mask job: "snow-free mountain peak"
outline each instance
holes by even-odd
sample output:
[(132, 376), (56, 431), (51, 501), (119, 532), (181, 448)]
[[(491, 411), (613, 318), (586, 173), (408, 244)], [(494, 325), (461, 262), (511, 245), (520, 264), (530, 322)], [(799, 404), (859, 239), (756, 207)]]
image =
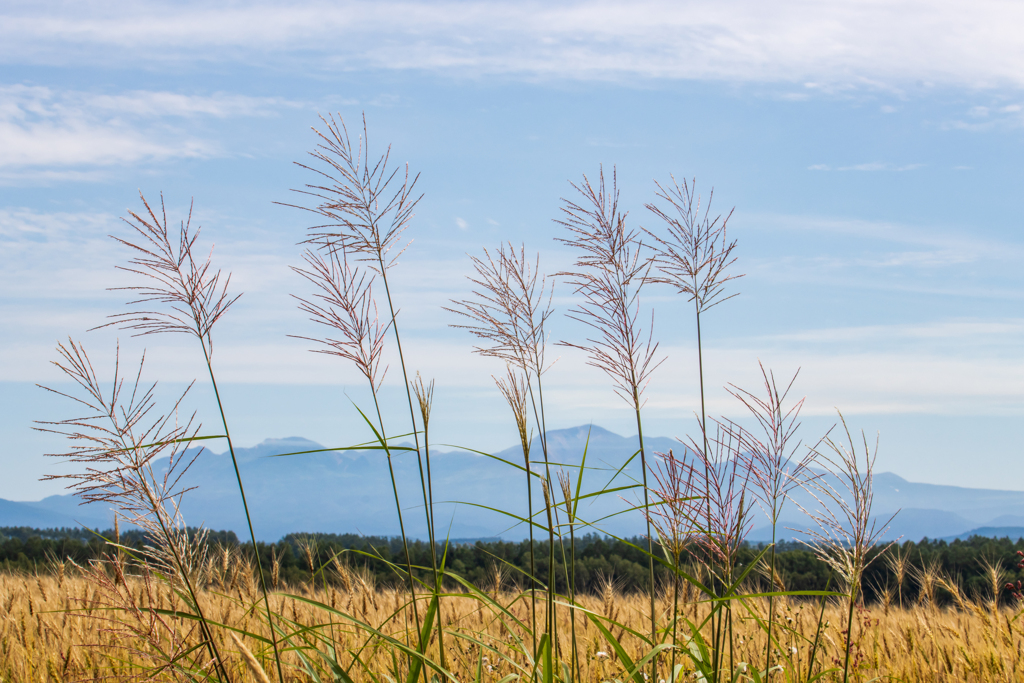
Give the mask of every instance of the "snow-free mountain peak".
[[(381, 451), (322, 451), (326, 447), (344, 447), (356, 442), (322, 445), (299, 436), (267, 439), (253, 447), (236, 449), (257, 535), (271, 542), (291, 532), (350, 532), (380, 535), (396, 535), (398, 527), (386, 458)], [(514, 540), (526, 536), (526, 529), (511, 515), (526, 517), (526, 472), (496, 460), (462, 451), (431, 450), (436, 521), (455, 537), (503, 536)], [(982, 526), (1008, 528), (1024, 518), (1024, 493), (919, 484), (890, 473), (876, 474), (874, 515), (882, 521), (901, 508), (887, 538), (951, 537)], [(548, 432), (549, 456), (553, 469), (564, 468), (575, 482), (585, 445), (588, 449), (583, 494), (608, 486), (627, 486), (640, 480), (640, 458), (633, 458), (613, 484), (609, 479), (637, 452), (636, 436), (622, 436), (593, 424)], [(182, 511), (188, 524), (242, 532), (245, 527), (234, 472), (226, 453), (202, 452), (182, 482), (198, 488), (184, 496)], [(76, 522), (93, 527), (109, 528), (113, 514), (105, 504), (80, 505), (73, 496), (53, 496), (32, 504), (0, 501), (0, 526), (76, 526)], [(638, 511), (607, 517), (639, 497), (636, 489), (585, 500), (578, 511), (581, 520), (606, 519), (599, 526), (578, 530), (630, 535), (644, 533), (644, 520)], [(422, 492), (415, 454), (403, 451), (392, 454), (407, 532), (413, 537), (425, 537)], [(649, 466), (655, 463), (654, 453), (683, 448), (678, 440), (665, 437), (645, 438)], [(810, 524), (795, 504), (786, 503), (781, 526), (804, 530)], [(495, 454), (515, 465), (522, 464), (522, 446), (516, 445)], [(751, 540), (764, 540), (764, 521), (759, 510)], [(537, 438), (530, 454), (534, 463), (544, 460)], [(798, 491), (802, 506), (813, 508), (814, 501)], [(286, 457), (271, 457), (301, 451), (321, 451)], [(534, 490), (533, 502), (544, 500), (538, 488)]]

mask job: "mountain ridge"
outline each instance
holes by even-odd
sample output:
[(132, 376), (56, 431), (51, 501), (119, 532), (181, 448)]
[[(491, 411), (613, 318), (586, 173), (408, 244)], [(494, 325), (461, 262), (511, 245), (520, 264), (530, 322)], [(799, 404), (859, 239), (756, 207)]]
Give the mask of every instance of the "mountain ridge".
[[(393, 535), (399, 531), (386, 458), (380, 451), (332, 450), (301, 436), (267, 439), (253, 447), (236, 449), (258, 538), (272, 542), (291, 532), (353, 532), (371, 535)], [(457, 537), (526, 537), (526, 527), (495, 509), (526, 517), (525, 472), (500, 462), (523, 463), (522, 446), (512, 446), (488, 457), (462, 450), (430, 451), (438, 532)], [(976, 529), (1009, 529), (1024, 526), (1024, 492), (913, 483), (893, 473), (876, 473), (874, 517), (880, 522), (902, 509), (884, 539), (958, 538)], [(587, 448), (583, 492), (601, 489), (619, 468), (624, 468), (616, 487), (639, 481), (639, 457), (625, 464), (637, 450), (636, 437), (624, 437), (593, 424), (547, 432), (551, 468), (578, 467)], [(245, 528), (234, 472), (227, 454), (204, 450), (183, 480), (185, 486), (198, 485), (184, 499), (182, 511), (187, 523), (239, 532)], [(30, 502), (0, 501), (0, 526), (54, 527), (75, 525), (108, 528), (113, 514), (101, 504), (82, 505), (71, 495), (57, 495)], [(417, 459), (404, 451), (392, 455), (407, 533), (414, 538), (426, 536)], [(627, 490), (581, 502), (579, 516), (583, 519), (596, 519), (624, 511), (630, 506), (624, 499), (639, 498), (634, 491)], [(639, 511), (616, 515), (597, 528), (581, 526), (579, 532), (598, 531), (626, 536), (641, 534), (645, 525)], [(784, 508), (779, 538), (790, 536), (811, 524), (789, 501)], [(644, 438), (651, 462), (657, 453), (685, 447), (679, 441), (665, 437)], [(762, 516), (748, 539), (755, 541), (770, 540), (770, 533)], [(531, 444), (531, 467), (544, 466), (538, 437)], [(814, 506), (813, 498), (799, 491), (795, 499), (806, 509)], [(533, 502), (543, 501), (542, 493), (535, 487)], [(319, 451), (281, 457), (299, 451)]]

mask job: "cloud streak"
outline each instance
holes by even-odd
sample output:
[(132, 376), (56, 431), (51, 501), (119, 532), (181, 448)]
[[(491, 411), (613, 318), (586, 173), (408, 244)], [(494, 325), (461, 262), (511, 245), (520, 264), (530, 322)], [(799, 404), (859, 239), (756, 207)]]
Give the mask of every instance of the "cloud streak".
[(853, 87), (896, 89), (936, 86), (974, 87), (1024, 87), (1024, 47), (1017, 28), (1024, 23), (1024, 6), (993, 0), (965, 3), (948, 0), (903, 0), (883, 3), (848, 0), (821, 4), (795, 0), (766, 3), (744, 0), (677, 3), (658, 0), (635, 2), (395, 2), (385, 2), (217, 4), (201, 3), (8, 3), (0, 19), (0, 59), (8, 63), (63, 64), (79, 61), (121, 64), (141, 60), (196, 64), (213, 60), (274, 65), (284, 57), (329, 70), (372, 68), (420, 70), (476, 75), (502, 74), (532, 78), (617, 79), (633, 78), (717, 80), (798, 84), (804, 92)]
[(825, 164), (815, 164), (808, 167), (808, 170), (817, 171), (850, 171), (873, 172), (885, 171), (892, 172), (903, 172), (917, 170), (924, 167), (924, 164), (916, 163), (899, 165), (886, 162), (869, 162), (857, 164), (841, 166), (832, 166)]
[[(801, 390), (814, 399), (808, 411), (826, 416), (836, 405), (851, 413), (908, 414), (1019, 414), (1024, 404), (1023, 319), (946, 318), (926, 323), (795, 329), (778, 335), (742, 329), (714, 340), (707, 349), (709, 366), (730, 370), (715, 382), (755, 386), (758, 357), (784, 375), (802, 365)], [(113, 266), (124, 257), (104, 235), (124, 230), (116, 215), (101, 213), (43, 213), (27, 209), (0, 209), (0, 260), (9, 265), (0, 277), (0, 288), (10, 294), (0, 312), (10, 324), (0, 339), (0, 348), (8, 360), (0, 381), (48, 381), (53, 340), (68, 333), (79, 334), (119, 308), (125, 295), (103, 288), (130, 284)], [(310, 323), (296, 310), (288, 292), (302, 293), (303, 282), (287, 268), (298, 252), (260, 240), (249, 241), (216, 224), (233, 221), (204, 214), (196, 222), (212, 225), (206, 237), (218, 239), (217, 263), (234, 273), (233, 289), (246, 292), (217, 345), (225, 381), (289, 385), (356, 385), (360, 379), (331, 359), (308, 352), (306, 342), (288, 339), (287, 334), (305, 334)], [(465, 294), (465, 260), (427, 258), (409, 258), (396, 273), (403, 324), (409, 339), (407, 363), (429, 376), (444, 378), (444, 384), (456, 392), (490, 392), (492, 375), (503, 369), (470, 353), (474, 342), (463, 333), (446, 329), (450, 320), (439, 310), (445, 301)], [(955, 267), (965, 255), (960, 235), (883, 223), (776, 216), (772, 218), (794, 230), (822, 230), (924, 246), (933, 249), (884, 256), (889, 262), (855, 264), (865, 267), (934, 265), (939, 255)], [(593, 419), (602, 425), (615, 419), (622, 407), (603, 376), (586, 367), (584, 357), (564, 348), (549, 385), (567, 425)], [(689, 414), (695, 404), (694, 348), (678, 344), (664, 347), (671, 358), (651, 386), (649, 410), (660, 419)], [(156, 376), (172, 379), (191, 378), (200, 370), (192, 348), (151, 348), (152, 369)], [(1011, 245), (974, 241), (970, 258), (1012, 257)], [(116, 332), (92, 343), (99, 354), (112, 352)], [(717, 413), (733, 410), (723, 394), (712, 407)], [(556, 335), (572, 334), (561, 317), (553, 321)], [(543, 261), (555, 270), (560, 252), (545, 252)], [(170, 216), (180, 216), (185, 206), (171, 206)], [(568, 307), (561, 290), (558, 309)], [(766, 277), (756, 268), (750, 277)]]
[(967, 229), (955, 230), (940, 226), (928, 225), (921, 226), (891, 221), (819, 216), (765, 213), (749, 213), (744, 218), (744, 227), (748, 229), (816, 233), (828, 235), (853, 237), (861, 241), (872, 240), (884, 243), (911, 245), (927, 249), (910, 252), (928, 256), (910, 257), (910, 260), (927, 261), (934, 259), (941, 263), (959, 263), (989, 258), (994, 261), (1016, 262), (1024, 257), (1024, 247), (1018, 243), (994, 239)]
[(97, 180), (101, 175), (67, 167), (107, 167), (188, 158), (205, 158), (223, 153), (218, 144), (177, 129), (169, 121), (209, 117), (221, 119), (242, 116), (265, 116), (290, 103), (274, 98), (258, 98), (222, 93), (205, 96), (195, 96), (169, 92), (137, 91), (115, 94), (62, 91), (36, 86), (14, 85), (0, 88), (0, 181), (16, 184), (27, 179), (20, 170), (29, 169), (30, 178), (38, 181)]

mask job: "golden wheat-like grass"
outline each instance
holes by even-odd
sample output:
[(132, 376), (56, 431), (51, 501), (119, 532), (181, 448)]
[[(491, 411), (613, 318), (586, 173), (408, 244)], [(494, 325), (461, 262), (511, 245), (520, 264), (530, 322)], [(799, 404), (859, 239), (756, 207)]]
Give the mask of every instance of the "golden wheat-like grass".
[[(146, 650), (171, 641), (131, 642), (118, 635), (114, 621), (129, 616), (100, 610), (104, 597), (93, 583), (70, 572), (67, 576), (0, 575), (3, 615), (0, 619), (0, 680), (32, 682), (138, 678), (152, 662)], [(1024, 674), (1024, 629), (1008, 609), (994, 613), (989, 605), (965, 601), (955, 608), (920, 606), (906, 609), (874, 607), (857, 609), (854, 631), (853, 681), (885, 676), (904, 681), (1019, 681)], [(406, 639), (405, 591), (375, 587), (357, 572), (350, 572), (335, 588), (281, 587), (296, 595), (328, 605), (400, 639)], [(292, 624), (323, 625), (318, 631), (337, 645), (343, 665), (350, 664), (356, 651), (370, 667), (382, 672), (393, 669), (392, 649), (340, 618), (280, 592), (270, 597), (272, 609)], [(259, 599), (257, 583), (242, 570), (217, 577), (200, 596), (211, 620), (243, 630), (261, 633), (265, 624), (253, 607)], [(788, 598), (775, 605), (787, 653), (777, 653), (773, 659), (806, 680), (808, 649), (818, 618), (817, 604)], [(513, 634), (479, 600), (457, 596), (445, 600), (444, 625), (447, 633), (471, 635), (505, 653), (512, 653)], [(447, 664), (459, 680), (474, 680), (481, 663), (485, 680), (497, 681), (514, 670), (511, 663), (464, 638), (446, 636)], [(623, 666), (598, 630), (580, 614), (577, 623), (582, 681), (604, 681), (622, 677)], [(625, 595), (610, 588), (601, 595), (579, 595), (581, 607), (643, 633), (647, 618), (648, 598), (643, 594)], [(247, 637), (240, 638), (248, 655), (225, 628), (215, 631), (233, 681), (256, 681), (255, 661), (269, 671), (273, 665), (267, 644)], [(744, 609), (736, 609), (734, 662), (764, 662), (764, 635), (751, 619), (737, 619)], [(819, 661), (827, 666), (842, 666), (844, 606), (828, 605)], [(490, 595), (525, 623), (529, 623), (530, 601), (517, 591), (491, 591)], [(162, 585), (155, 592), (155, 608), (173, 610), (185, 605)], [(189, 621), (171, 618), (169, 622), (180, 637), (196, 639), (197, 632)], [(698, 620), (707, 614), (690, 593), (683, 611), (687, 619)], [(298, 657), (288, 652), (286, 678), (298, 681), (311, 680), (297, 669)], [(640, 644), (617, 628), (611, 628), (631, 656), (640, 655)], [(559, 609), (560, 633), (569, 634), (569, 610)], [(767, 601), (752, 601), (749, 608), (763, 617), (767, 613)], [(662, 594), (658, 603), (663, 619), (670, 607), (668, 594)], [(141, 597), (143, 582), (129, 578), (129, 588)], [(355, 680), (369, 680), (356, 666), (352, 671)], [(435, 634), (430, 647), (431, 657), (437, 658)]]

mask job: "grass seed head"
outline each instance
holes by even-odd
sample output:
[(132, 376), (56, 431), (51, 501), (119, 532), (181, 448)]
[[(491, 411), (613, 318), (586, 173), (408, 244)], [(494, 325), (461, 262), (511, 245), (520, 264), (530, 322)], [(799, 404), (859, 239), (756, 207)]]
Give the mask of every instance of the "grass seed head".
[(572, 186), (582, 198), (578, 202), (564, 199), (563, 219), (555, 221), (569, 231), (569, 237), (557, 239), (577, 251), (574, 270), (560, 273), (581, 299), (567, 315), (586, 326), (593, 334), (582, 343), (562, 341), (558, 344), (584, 351), (588, 356), (588, 364), (606, 373), (615, 382), (616, 392), (636, 411), (643, 405), (643, 393), (653, 373), (664, 360), (657, 358), (658, 344), (653, 341), (653, 310), (646, 338), (639, 320), (641, 290), (651, 279), (652, 259), (643, 257), (639, 231), (627, 227), (626, 214), (619, 210), (619, 194), (614, 170), (610, 191), (606, 187), (602, 168), (596, 188), (585, 175), (581, 184)]
[(547, 322), (552, 312), (551, 303), (553, 288), (547, 278), (540, 274), (539, 256), (532, 262), (526, 257), (524, 245), (517, 250), (510, 244), (500, 246), (493, 254), (485, 249), (483, 258), (470, 257), (476, 274), (468, 277), (474, 287), (472, 298), (452, 302), (453, 306), (445, 309), (468, 320), (468, 324), (452, 324), (454, 328), (465, 329), (483, 342), (473, 350), (480, 355), (498, 358), (537, 378), (549, 368), (545, 358), (547, 338)]
[(295, 163), (315, 174), (320, 180), (294, 191), (313, 200), (314, 206), (286, 204), (315, 214), (326, 221), (309, 228), (309, 236), (305, 242), (320, 250), (344, 249), (382, 275), (393, 266), (409, 244), (403, 244), (403, 234), (413, 218), (415, 207), (423, 196), (414, 194), (419, 175), (410, 178), (408, 163), (403, 168), (390, 166), (390, 146), (378, 157), (371, 160), (368, 149), (368, 136), (365, 115), (362, 134), (354, 146), (342, 117), (320, 117), (325, 127), (323, 131), (314, 129), (320, 141), (310, 155), (315, 160), (313, 165)]
[(527, 397), (527, 387), (525, 375), (511, 365), (506, 365), (507, 374), (505, 378), (492, 377), (511, 409), (515, 420), (522, 447), (525, 463), (529, 464), (530, 447), (532, 438), (528, 428)]
[[(197, 256), (197, 243), (201, 230), (191, 231), (192, 207), (186, 220), (181, 222), (177, 236), (172, 239), (162, 195), (159, 218), (140, 192), (145, 213), (129, 212), (129, 218), (122, 219), (136, 232), (134, 239), (112, 236), (116, 241), (130, 249), (133, 254), (127, 265), (118, 268), (141, 277), (144, 284), (113, 289), (129, 291), (137, 297), (127, 304), (135, 310), (110, 316), (111, 322), (99, 327), (117, 326), (132, 331), (138, 336), (167, 333), (182, 333), (198, 337), (205, 345), (208, 353), (212, 355), (212, 329), (241, 295), (229, 295), (230, 273), (222, 277), (222, 271), (212, 269), (212, 245), (205, 258)], [(151, 308), (149, 304), (164, 304), (159, 308)]]
[(732, 212), (725, 216), (710, 217), (713, 189), (701, 213), (701, 197), (696, 194), (696, 180), (679, 184), (673, 176), (671, 185), (664, 186), (656, 182), (658, 198), (669, 205), (664, 209), (653, 203), (645, 205), (647, 209), (664, 222), (668, 231), (668, 238), (663, 238), (650, 231), (644, 230), (653, 239), (658, 273), (657, 281), (672, 286), (695, 302), (698, 315), (737, 294), (725, 295), (725, 284), (743, 275), (727, 272), (736, 259), (732, 255), (737, 241), (727, 239), (727, 224)]
[(381, 322), (373, 292), (373, 277), (361, 272), (349, 262), (347, 250), (340, 248), (331, 248), (321, 252), (307, 250), (304, 255), (306, 267), (292, 269), (315, 286), (317, 291), (312, 299), (297, 297), (300, 310), (309, 315), (311, 320), (329, 331), (324, 337), (300, 337), (321, 346), (315, 352), (334, 356), (350, 361), (369, 382), (375, 391), (380, 388), (388, 367), (381, 368), (385, 337), (390, 324)]

